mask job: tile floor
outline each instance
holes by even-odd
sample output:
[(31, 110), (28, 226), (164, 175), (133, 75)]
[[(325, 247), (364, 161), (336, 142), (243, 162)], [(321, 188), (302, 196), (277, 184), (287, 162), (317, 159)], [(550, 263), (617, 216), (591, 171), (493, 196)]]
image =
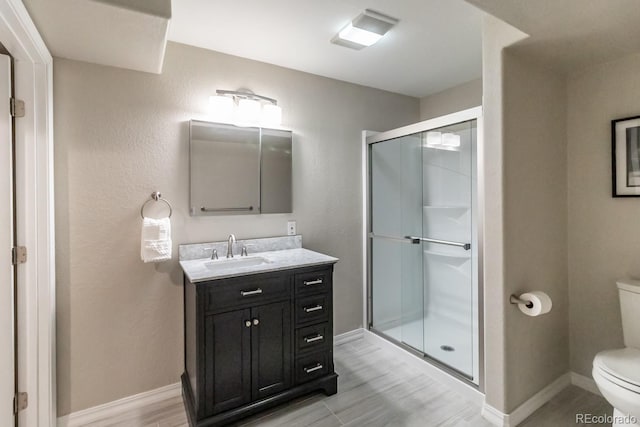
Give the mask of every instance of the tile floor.
[[(321, 394), (311, 395), (244, 420), (237, 426), (284, 427), (392, 426), (421, 427), (439, 426), (474, 427), (491, 427), (490, 423), (480, 416), (480, 407), (446, 388), (423, 373), (417, 373), (404, 363), (384, 356), (381, 349), (361, 339), (335, 347), (335, 369), (339, 375), (338, 394), (328, 397)], [(521, 427), (559, 427), (585, 425), (576, 423), (574, 414), (581, 412), (596, 414), (612, 414), (612, 409), (603, 398), (572, 386), (559, 394), (524, 421)], [(92, 423), (89, 427), (188, 427), (181, 398), (177, 397), (158, 404), (142, 412), (133, 411), (111, 419)], [(593, 426), (606, 424), (588, 424)]]

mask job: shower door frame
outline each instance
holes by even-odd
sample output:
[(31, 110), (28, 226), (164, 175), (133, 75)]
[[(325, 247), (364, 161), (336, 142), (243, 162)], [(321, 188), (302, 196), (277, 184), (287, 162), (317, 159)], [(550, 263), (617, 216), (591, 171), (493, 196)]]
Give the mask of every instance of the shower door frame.
[[(366, 254), (365, 260), (364, 295), (364, 317), (363, 321), (366, 329), (403, 349), (424, 359), (425, 363), (429, 363), (448, 373), (453, 377), (475, 388), (484, 394), (484, 342), (483, 255), (483, 233), (484, 223), (483, 219), (484, 203), (484, 156), (482, 106), (478, 106), (391, 130), (379, 133), (367, 131), (363, 131), (363, 188), (364, 192), (363, 203), (363, 244)], [(372, 230), (371, 187), (370, 148), (372, 144), (473, 120), (476, 120), (476, 156), (477, 208), (475, 213), (477, 241), (477, 287), (476, 291), (478, 297), (476, 310), (477, 340), (477, 364), (478, 384), (472, 381), (452, 368), (407, 345), (373, 329), (372, 262), (372, 240), (370, 236)]]

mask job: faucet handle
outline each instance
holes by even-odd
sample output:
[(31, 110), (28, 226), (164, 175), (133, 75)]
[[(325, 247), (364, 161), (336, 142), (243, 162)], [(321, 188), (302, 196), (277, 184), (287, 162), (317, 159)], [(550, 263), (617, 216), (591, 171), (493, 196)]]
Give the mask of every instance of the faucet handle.
[(241, 256), (246, 256), (248, 255), (247, 250), (247, 246), (243, 246), (241, 252)]
[(216, 248), (212, 248), (212, 253), (211, 258), (212, 260), (216, 260), (218, 259), (218, 255), (217, 250)]

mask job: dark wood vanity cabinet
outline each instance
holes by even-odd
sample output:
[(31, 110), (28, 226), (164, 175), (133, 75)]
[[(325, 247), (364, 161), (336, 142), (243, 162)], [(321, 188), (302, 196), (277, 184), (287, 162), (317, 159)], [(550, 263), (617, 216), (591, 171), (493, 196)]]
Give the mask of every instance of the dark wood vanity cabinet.
[(184, 300), (185, 371), (182, 377), (183, 398), (191, 426), (215, 426), (224, 425), (311, 392), (322, 391), (329, 395), (337, 392), (337, 378), (333, 365), (332, 292), (332, 278), (333, 264), (195, 283), (185, 277)]

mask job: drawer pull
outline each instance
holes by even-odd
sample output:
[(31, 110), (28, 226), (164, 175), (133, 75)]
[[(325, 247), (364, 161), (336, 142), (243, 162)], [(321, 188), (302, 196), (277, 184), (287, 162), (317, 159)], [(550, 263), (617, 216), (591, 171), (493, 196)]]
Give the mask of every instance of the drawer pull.
[(251, 291), (242, 291), (240, 292), (242, 297), (256, 295), (261, 294), (263, 293), (262, 289), (259, 288)]
[(313, 337), (305, 337), (304, 339), (305, 343), (312, 343), (314, 342), (321, 341), (324, 339), (323, 335), (317, 334), (319, 335), (317, 335)]
[(302, 283), (306, 286), (316, 285), (321, 284), (323, 283), (323, 279), (320, 278), (312, 281), (305, 281)]
[(317, 305), (313, 307), (305, 307), (304, 310), (307, 313), (315, 312), (316, 311), (324, 309), (322, 305)]
[(310, 368), (304, 368), (305, 373), (308, 374), (323, 369), (323, 365), (319, 363), (315, 366)]

